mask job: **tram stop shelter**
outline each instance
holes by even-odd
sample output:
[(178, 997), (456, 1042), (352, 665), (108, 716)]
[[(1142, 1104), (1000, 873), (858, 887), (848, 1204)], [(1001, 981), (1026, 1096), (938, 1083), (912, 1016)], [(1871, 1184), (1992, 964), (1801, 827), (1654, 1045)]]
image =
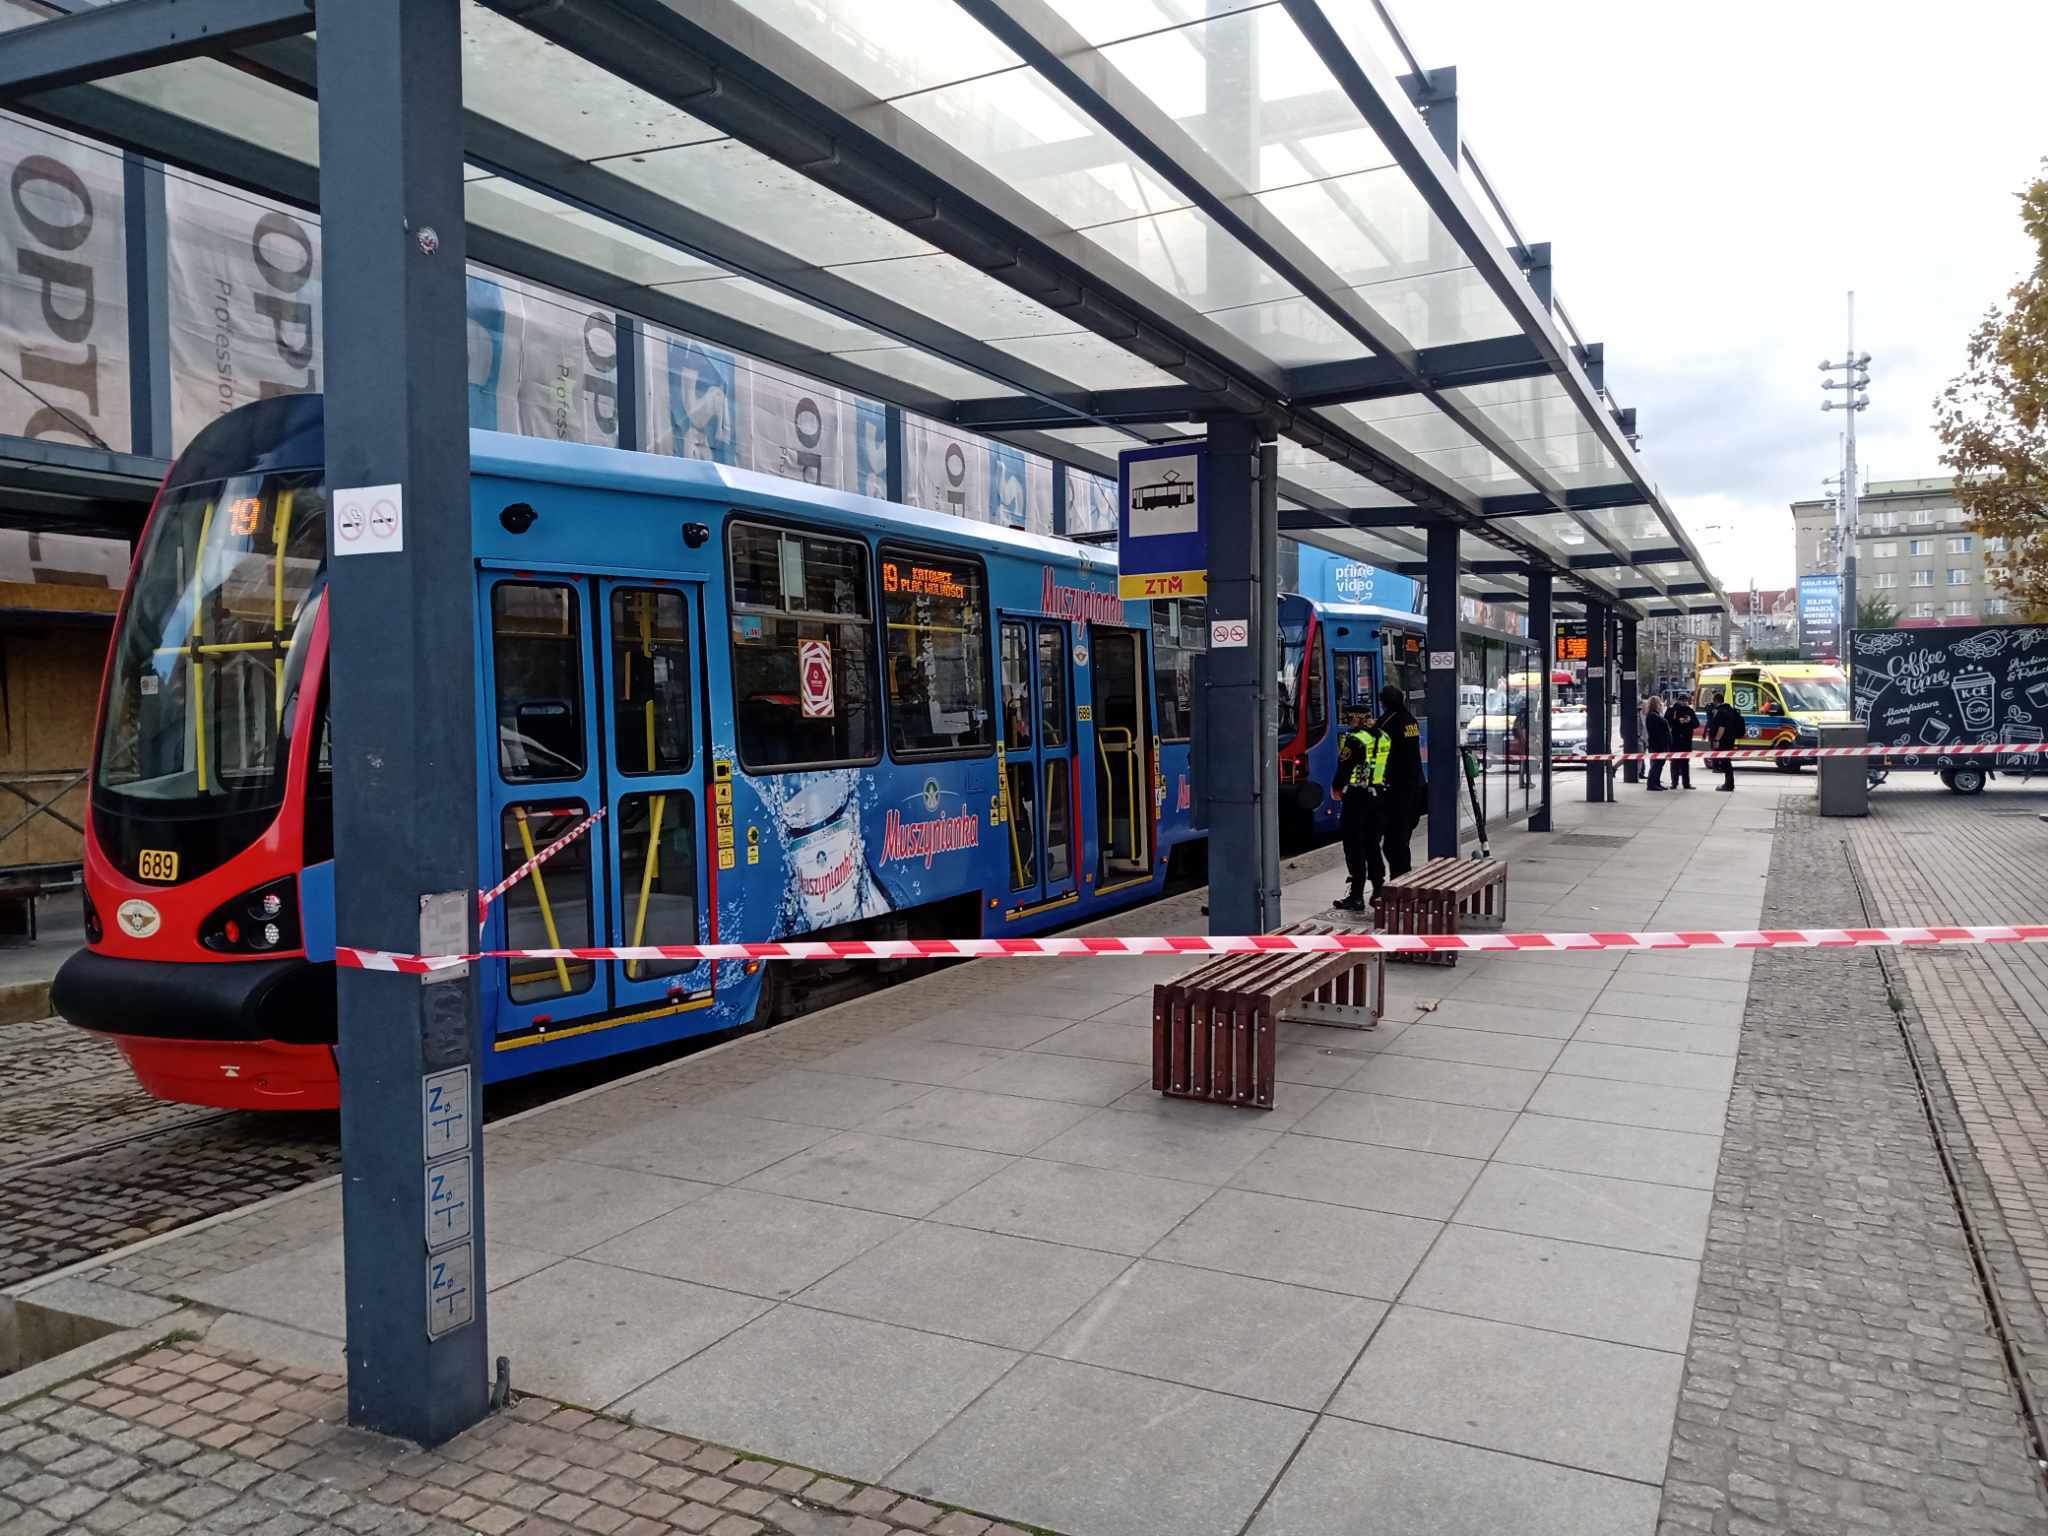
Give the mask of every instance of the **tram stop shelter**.
[[(472, 587), (467, 505), (464, 262), (476, 261), (888, 402), (893, 489), (900, 489), (902, 415), (915, 411), (1100, 473), (1143, 444), (1199, 438), (1209, 457), (1208, 617), (1251, 621), (1252, 642), (1211, 656), (1203, 717), (1214, 859), (1260, 878), (1214, 893), (1213, 925), (1257, 932), (1278, 921), (1274, 602), (1280, 534), (1426, 579), (1429, 736), (1456, 742), (1460, 593), (1526, 610), (1548, 718), (1552, 613), (1581, 603), (1592, 617), (1594, 746), (1605, 734), (1604, 647), (1618, 625), (1622, 719), (1631, 720), (1633, 624), (1643, 617), (1716, 609), (1726, 600), (1635, 456), (1633, 418), (1604, 393), (1601, 346), (1581, 341), (1554, 297), (1549, 246), (1521, 239), (1459, 135), (1455, 72), (1422, 68), (1376, 4), (1209, 0), (297, 0), (0, 0), (0, 99), (10, 109), (323, 216), (329, 484), (394, 492), (407, 510), (403, 552), (333, 564), (333, 685), (338, 929), (350, 945), (406, 951), (474, 943), (477, 858), (467, 765), (475, 751)], [(482, 1141), (445, 1117), (477, 1117), (475, 980), (341, 973), (351, 1417), (433, 1444), (482, 1415), (489, 1375), (480, 1271), (463, 1322), (435, 1319), (420, 1269), (425, 1140), (465, 1138), (479, 1195)], [(1431, 775), (1429, 852), (1456, 853), (1458, 773)], [(1532, 826), (1548, 824), (1548, 764)]]

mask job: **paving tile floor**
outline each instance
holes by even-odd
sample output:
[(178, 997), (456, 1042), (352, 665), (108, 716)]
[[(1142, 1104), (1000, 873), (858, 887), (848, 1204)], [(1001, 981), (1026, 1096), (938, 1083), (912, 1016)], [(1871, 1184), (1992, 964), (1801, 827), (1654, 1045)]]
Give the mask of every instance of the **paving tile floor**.
[[(1152, 984), (1181, 961), (1033, 961), (957, 968), (496, 1128), (488, 1135), (492, 1340), (524, 1390), (668, 1431), (1076, 1536), (1146, 1533), (1651, 1532), (1655, 1523), (1731, 1081), (1729, 1036), (1750, 956), (1606, 953), (1472, 958), (1453, 968), (1393, 966), (1389, 1018), (1371, 1033), (1285, 1025), (1278, 1107), (1264, 1115), (1158, 1097), (1132, 1037)], [(1694, 903), (1741, 927), (1759, 921), (1776, 798), (1811, 783), (1747, 776), (1742, 793), (1560, 806), (1560, 826), (1608, 833), (1597, 845), (1515, 831), (1499, 837), (1516, 929), (1616, 926), (1621, 911), (1698, 927)], [(222, 1230), (139, 1254), (100, 1273), (103, 1282), (215, 1303), (320, 1362), (338, 1356), (338, 1255), (331, 1191), (265, 1210), (261, 1240)], [(1303, 861), (1286, 892), (1290, 915), (1319, 909), (1343, 883), (1328, 857)], [(1125, 933), (1199, 921), (1184, 898), (1116, 920)]]

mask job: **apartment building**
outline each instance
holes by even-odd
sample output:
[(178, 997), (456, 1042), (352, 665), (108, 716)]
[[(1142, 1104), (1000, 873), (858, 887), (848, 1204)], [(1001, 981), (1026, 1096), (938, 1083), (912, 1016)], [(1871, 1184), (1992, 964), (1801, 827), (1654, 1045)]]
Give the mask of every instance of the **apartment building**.
[[(1952, 477), (1868, 483), (1859, 500), (1857, 547), (1859, 598), (1883, 595), (1896, 607), (1902, 625), (1923, 627), (2005, 622), (2011, 618), (2010, 604), (1989, 581), (1986, 569), (1987, 541), (1970, 529), (1954, 495)], [(1828, 572), (1835, 570), (1835, 503), (1828, 498), (1792, 503), (1799, 573)]]

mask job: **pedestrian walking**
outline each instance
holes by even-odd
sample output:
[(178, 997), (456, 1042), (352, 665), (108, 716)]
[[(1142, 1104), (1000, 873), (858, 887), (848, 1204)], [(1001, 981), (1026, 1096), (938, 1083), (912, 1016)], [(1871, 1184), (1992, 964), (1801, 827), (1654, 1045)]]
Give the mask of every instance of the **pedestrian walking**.
[[(1644, 727), (1646, 750), (1653, 754), (1671, 750), (1671, 734), (1661, 698), (1652, 694), (1645, 703)], [(1666, 787), (1662, 781), (1664, 760), (1653, 757), (1650, 762), (1647, 791), (1662, 792)]]
[[(1666, 721), (1671, 740), (1671, 750), (1676, 753), (1692, 751), (1694, 736), (1700, 725), (1699, 717), (1693, 707), (1689, 692), (1676, 693), (1673, 703), (1666, 709)], [(1689, 790), (1693, 787), (1690, 771), (1690, 759), (1676, 756), (1671, 763), (1670, 785), (1674, 788), (1683, 787)]]
[(1376, 903), (1384, 887), (1386, 868), (1382, 850), (1382, 805), (1390, 745), (1389, 738), (1377, 729), (1368, 710), (1358, 707), (1347, 711), (1345, 734), (1341, 737), (1333, 793), (1341, 802), (1340, 830), (1349, 885), (1346, 896), (1332, 904), (1335, 909), (1350, 912), (1364, 912), (1363, 890), (1368, 880)]
[[(1384, 858), (1391, 879), (1408, 874), (1413, 866), (1409, 847), (1414, 828), (1426, 809), (1426, 780), (1422, 765), (1420, 728), (1400, 688), (1390, 683), (1380, 691), (1381, 712), (1376, 729), (1389, 740), (1381, 823)], [(1447, 770), (1456, 773), (1457, 749), (1455, 741), (1448, 746), (1445, 762), (1453, 765)]]
[[(1730, 753), (1735, 750), (1747, 728), (1745, 717), (1724, 698), (1716, 702), (1710, 713), (1708, 722), (1711, 744), (1717, 752)], [(1733, 792), (1735, 788), (1734, 773), (1734, 759), (1730, 756), (1722, 756), (1715, 765), (1724, 773), (1724, 782), (1716, 788), (1724, 792)]]

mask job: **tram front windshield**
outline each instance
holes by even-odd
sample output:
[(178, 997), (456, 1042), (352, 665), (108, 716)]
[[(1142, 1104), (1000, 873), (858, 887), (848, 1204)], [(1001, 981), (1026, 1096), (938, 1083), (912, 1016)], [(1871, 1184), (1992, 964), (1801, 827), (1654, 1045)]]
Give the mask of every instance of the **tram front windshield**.
[(319, 470), (236, 477), (168, 489), (158, 503), (135, 573), (113, 652), (94, 786), (100, 808), (153, 821), (263, 817), (283, 802), (291, 707), (306, 662), (324, 562), (326, 503)]
[(1297, 617), (1283, 610), (1279, 621), (1280, 665), (1278, 679), (1278, 734), (1282, 742), (1292, 737), (1297, 729), (1299, 699), (1309, 624), (1305, 611)]

